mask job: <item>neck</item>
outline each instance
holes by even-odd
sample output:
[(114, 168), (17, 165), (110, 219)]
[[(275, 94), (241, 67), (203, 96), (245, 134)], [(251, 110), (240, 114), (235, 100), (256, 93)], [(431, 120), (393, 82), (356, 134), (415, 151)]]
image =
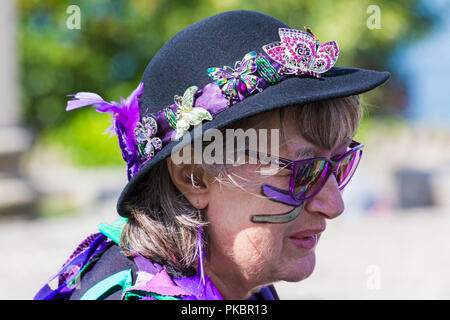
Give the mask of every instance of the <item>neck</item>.
[(230, 270), (234, 269), (227, 266), (223, 265), (219, 267), (213, 267), (211, 261), (204, 260), (204, 268), (205, 272), (209, 277), (216, 288), (217, 288), (224, 300), (247, 300), (255, 289), (246, 278), (237, 272), (233, 272)]

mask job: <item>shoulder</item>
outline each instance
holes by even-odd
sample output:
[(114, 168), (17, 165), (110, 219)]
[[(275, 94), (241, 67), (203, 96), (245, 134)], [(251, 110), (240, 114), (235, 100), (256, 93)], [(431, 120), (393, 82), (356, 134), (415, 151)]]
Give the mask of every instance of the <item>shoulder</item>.
[(109, 300), (120, 300), (122, 295), (124, 281), (129, 277), (131, 279), (135, 279), (137, 270), (137, 267), (133, 260), (125, 255), (117, 244), (113, 244), (108, 248), (102, 254), (83, 274), (76, 288), (71, 296), (70, 300), (77, 300), (85, 298), (88, 293), (102, 296), (97, 298)]

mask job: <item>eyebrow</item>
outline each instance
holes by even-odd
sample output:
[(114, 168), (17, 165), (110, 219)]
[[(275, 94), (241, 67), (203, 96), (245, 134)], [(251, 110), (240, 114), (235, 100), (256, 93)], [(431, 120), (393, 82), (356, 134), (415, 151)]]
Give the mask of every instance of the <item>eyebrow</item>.
[(314, 156), (315, 153), (316, 155), (317, 149), (318, 148), (312, 147), (305, 147), (298, 149), (295, 155), (295, 160), (299, 160), (309, 158)]
[[(313, 147), (307, 146), (297, 150), (296, 155), (295, 153), (296, 160), (299, 160), (313, 157), (317, 152), (318, 148), (317, 147)], [(342, 147), (351, 143), (352, 139), (348, 138), (345, 138), (342, 143), (338, 146), (335, 148), (338, 149)]]
[(341, 148), (346, 145), (347, 145), (347, 149), (348, 147), (352, 142), (352, 139), (351, 139), (347, 137), (345, 138), (344, 138), (342, 143), (338, 146), (335, 148), (337, 149)]

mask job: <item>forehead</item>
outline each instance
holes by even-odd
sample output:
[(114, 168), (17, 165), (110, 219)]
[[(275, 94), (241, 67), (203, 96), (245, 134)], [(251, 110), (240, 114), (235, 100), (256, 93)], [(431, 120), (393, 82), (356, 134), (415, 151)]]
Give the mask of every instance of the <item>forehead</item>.
[[(307, 106), (287, 107), (258, 115), (247, 119), (243, 126), (258, 129), (279, 129), (279, 146), (280, 156), (283, 155), (292, 159), (297, 158), (304, 158), (324, 155), (328, 152), (336, 153), (342, 150), (344, 152), (351, 141), (357, 129), (358, 121), (352, 121), (353, 115), (343, 109), (342, 105), (335, 108), (327, 106), (324, 107), (311, 105), (313, 106)], [(270, 141), (270, 134), (267, 139)]]
[[(281, 133), (280, 142), (280, 151), (288, 154), (291, 159), (297, 159), (314, 157), (319, 156), (326, 156), (327, 153), (332, 152), (345, 151), (353, 139), (347, 136), (348, 132), (344, 127), (338, 132), (323, 132), (323, 136), (319, 137), (309, 136), (310, 139), (302, 135), (302, 131), (292, 117), (287, 116), (284, 120), (280, 122), (280, 135)], [(331, 136), (327, 139), (327, 134)]]
[(309, 145), (310, 149), (314, 147), (317, 149), (332, 150), (349, 143), (356, 133), (359, 122), (347, 108), (343, 107), (330, 107), (327, 105), (324, 107), (314, 106), (289, 107), (281, 112), (280, 123), (281, 138), (290, 143), (298, 139), (298, 144)]
[(310, 158), (320, 156), (326, 156), (330, 151), (331, 153), (338, 152), (344, 152), (352, 141), (353, 140), (349, 138), (345, 138), (339, 143), (330, 150), (324, 148), (310, 143), (311, 142), (302, 143), (298, 141), (298, 140), (287, 146), (287, 149), (291, 156), (293, 160), (298, 159)]

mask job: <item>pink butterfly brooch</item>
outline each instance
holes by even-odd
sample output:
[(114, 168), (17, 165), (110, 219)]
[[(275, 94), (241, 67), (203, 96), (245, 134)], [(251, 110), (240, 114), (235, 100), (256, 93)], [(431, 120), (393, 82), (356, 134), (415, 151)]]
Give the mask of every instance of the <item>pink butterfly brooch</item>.
[(307, 32), (298, 30), (285, 28), (279, 28), (279, 35), (282, 42), (273, 42), (264, 46), (263, 49), (269, 56), (272, 59), (284, 67), (279, 73), (300, 75), (305, 74), (311, 75), (320, 78), (320, 74), (325, 72), (332, 68), (338, 59), (339, 49), (336, 42), (332, 41), (320, 44), (318, 40), (314, 35), (309, 28), (305, 28)]

